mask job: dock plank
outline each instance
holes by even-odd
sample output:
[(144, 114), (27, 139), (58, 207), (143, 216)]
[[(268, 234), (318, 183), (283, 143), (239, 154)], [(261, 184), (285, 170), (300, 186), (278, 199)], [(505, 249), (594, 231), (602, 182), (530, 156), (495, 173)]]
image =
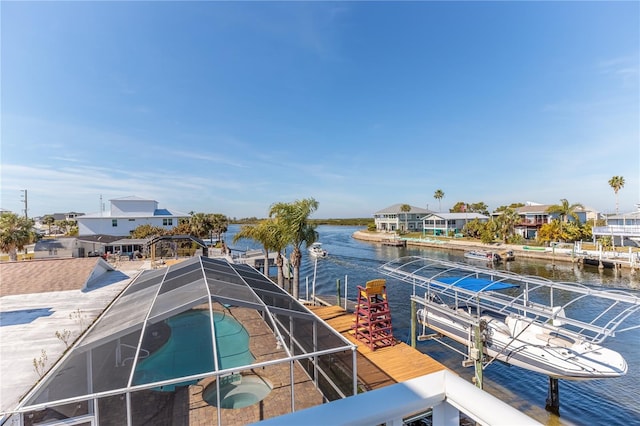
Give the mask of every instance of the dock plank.
[(354, 321), (354, 313), (346, 312), (343, 308), (336, 306), (308, 306), (309, 309), (347, 339), (358, 346), (357, 366), (359, 379), (367, 389), (374, 389), (446, 369), (444, 365), (406, 344), (398, 341), (395, 345), (373, 350), (363, 343), (356, 340), (352, 328)]

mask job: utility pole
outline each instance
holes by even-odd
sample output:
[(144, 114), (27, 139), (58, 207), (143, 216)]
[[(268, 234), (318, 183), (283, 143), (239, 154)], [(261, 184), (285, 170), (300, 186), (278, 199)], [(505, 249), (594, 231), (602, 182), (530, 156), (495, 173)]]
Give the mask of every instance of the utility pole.
[(23, 189), (25, 190), (21, 190), (21, 193), (24, 193), (20, 196), (23, 198), (22, 201), (24, 204), (24, 211), (25, 219), (28, 219), (28, 194), (27, 189)]

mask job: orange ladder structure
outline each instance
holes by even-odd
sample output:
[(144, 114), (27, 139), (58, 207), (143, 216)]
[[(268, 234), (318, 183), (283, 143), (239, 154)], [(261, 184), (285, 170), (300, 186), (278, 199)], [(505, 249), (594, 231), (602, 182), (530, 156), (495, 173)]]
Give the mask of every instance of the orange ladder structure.
[(365, 287), (358, 286), (358, 297), (356, 306), (354, 323), (352, 327), (354, 329), (356, 339), (364, 343), (372, 350), (383, 347), (395, 345), (392, 329), (391, 315), (387, 299), (385, 279), (376, 279), (367, 282)]

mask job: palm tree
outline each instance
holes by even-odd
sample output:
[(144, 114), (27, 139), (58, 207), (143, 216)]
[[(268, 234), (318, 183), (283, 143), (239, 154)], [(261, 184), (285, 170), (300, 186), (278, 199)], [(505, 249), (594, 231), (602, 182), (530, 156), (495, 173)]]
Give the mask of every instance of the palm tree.
[(34, 221), (25, 217), (20, 217), (13, 213), (9, 212), (2, 212), (0, 219), (0, 251), (8, 253), (10, 261), (17, 261), (17, 250), (23, 250), (25, 246), (36, 239), (33, 229)]
[(562, 220), (560, 224), (560, 229), (561, 233), (563, 232), (562, 227), (562, 223), (568, 223), (569, 217), (573, 218), (577, 222), (579, 222), (579, 217), (576, 212), (577, 208), (584, 209), (583, 205), (579, 203), (575, 203), (570, 205), (567, 199), (561, 199), (561, 204), (553, 205), (549, 206), (546, 210), (547, 213), (553, 214), (557, 214)]
[(511, 208), (505, 208), (502, 212), (497, 219), (497, 226), (504, 243), (507, 243), (509, 237), (515, 233), (515, 225), (520, 222), (520, 217), (516, 210)]
[(48, 234), (51, 235), (51, 226), (55, 223), (55, 219), (53, 215), (45, 215), (42, 219), (42, 223), (48, 226)]
[(197, 213), (192, 215), (190, 219), (190, 234), (198, 238), (204, 238), (208, 236), (212, 227), (211, 223), (207, 214), (203, 213)]
[(404, 213), (405, 219), (405, 224), (404, 231), (407, 231), (408, 226), (407, 225), (407, 213), (411, 211), (411, 206), (408, 204), (402, 204), (400, 208), (400, 211)]
[(278, 272), (277, 281), (280, 287), (284, 288), (284, 274), (283, 270), (284, 266), (284, 257), (282, 253), (286, 248), (288, 244), (286, 233), (282, 230), (283, 225), (279, 222), (270, 220), (268, 222), (268, 233), (270, 236), (269, 243), (271, 247), (277, 254), (276, 260), (277, 272)]
[(237, 234), (234, 236), (233, 241), (235, 243), (239, 240), (244, 238), (251, 239), (262, 244), (264, 249), (265, 258), (264, 259), (264, 275), (268, 277), (269, 275), (268, 271), (269, 259), (269, 252), (271, 248), (271, 235), (268, 228), (268, 221), (262, 221), (255, 225), (243, 225)]
[(437, 189), (434, 194), (434, 198), (438, 200), (439, 204), (439, 211), (441, 211), (441, 205), (440, 203), (445, 194), (444, 193), (441, 189)]
[(624, 187), (625, 183), (624, 177), (620, 176), (613, 176), (608, 182), (609, 185), (613, 188), (616, 198), (616, 214), (618, 214), (618, 191)]
[(211, 227), (210, 231), (214, 233), (219, 241), (221, 238), (221, 234), (225, 233), (228, 229), (229, 219), (225, 215), (221, 214), (210, 214), (206, 216)]
[(283, 238), (294, 247), (290, 259), (293, 270), (292, 295), (297, 300), (299, 296), (299, 282), (300, 264), (302, 256), (301, 247), (303, 243), (308, 247), (318, 239), (318, 234), (315, 229), (315, 225), (309, 223), (309, 217), (313, 212), (317, 210), (319, 203), (313, 198), (298, 200), (292, 203), (276, 203), (271, 206), (269, 214), (270, 217), (275, 217), (278, 224), (279, 231), (283, 233)]

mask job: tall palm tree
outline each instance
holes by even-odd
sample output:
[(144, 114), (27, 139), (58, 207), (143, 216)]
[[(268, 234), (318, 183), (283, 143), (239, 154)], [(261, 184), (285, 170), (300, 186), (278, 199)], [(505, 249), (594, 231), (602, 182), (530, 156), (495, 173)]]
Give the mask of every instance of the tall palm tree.
[[(264, 275), (268, 277), (269, 252), (273, 250), (282, 250), (277, 246), (274, 235), (277, 235), (274, 231), (275, 222), (269, 219), (261, 221), (256, 225), (244, 225), (240, 228), (239, 232), (234, 235), (233, 241), (234, 243), (244, 238), (251, 239), (263, 245), (265, 257), (264, 260), (265, 264)], [(278, 270), (278, 284), (283, 287), (283, 281), (281, 269)]]
[(402, 204), (400, 208), (400, 211), (404, 213), (405, 220), (405, 224), (404, 231), (406, 231), (408, 230), (407, 219), (408, 212), (412, 211), (411, 210), (411, 206), (408, 204)]
[(552, 214), (556, 214), (562, 219), (560, 223), (560, 230), (562, 234), (563, 228), (562, 224), (568, 224), (569, 218), (573, 218), (577, 222), (579, 222), (579, 217), (576, 212), (577, 209), (584, 209), (584, 206), (580, 203), (569, 204), (568, 199), (561, 199), (561, 204), (553, 205), (549, 206), (546, 210), (546, 212)]
[(434, 196), (435, 199), (438, 200), (439, 204), (439, 211), (441, 211), (441, 205), (440, 203), (445, 194), (444, 193), (441, 189), (439, 189), (435, 191)]
[(268, 233), (270, 236), (269, 243), (271, 248), (277, 253), (276, 264), (278, 273), (277, 278), (278, 285), (282, 288), (284, 288), (284, 274), (283, 270), (284, 266), (284, 258), (282, 253), (286, 248), (288, 244), (286, 233), (282, 228), (282, 224), (277, 221), (269, 220), (267, 225), (268, 229)]
[(624, 187), (625, 183), (624, 177), (620, 176), (613, 176), (608, 182), (609, 185), (613, 188), (616, 198), (616, 214), (618, 214), (618, 191)]
[(10, 261), (17, 261), (17, 250), (23, 250), (26, 245), (34, 241), (36, 237), (33, 229), (34, 221), (25, 217), (19, 216), (10, 212), (2, 212), (0, 219), (0, 251), (8, 253)]
[(313, 198), (308, 198), (289, 203), (282, 202), (273, 204), (270, 209), (269, 216), (273, 217), (277, 220), (280, 232), (283, 232), (286, 241), (293, 246), (293, 251), (290, 257), (290, 261), (293, 269), (292, 296), (297, 300), (299, 296), (299, 282), (300, 264), (302, 256), (301, 247), (303, 243), (308, 247), (318, 239), (318, 234), (315, 229), (317, 227), (308, 221), (311, 214), (317, 210), (319, 203)]

